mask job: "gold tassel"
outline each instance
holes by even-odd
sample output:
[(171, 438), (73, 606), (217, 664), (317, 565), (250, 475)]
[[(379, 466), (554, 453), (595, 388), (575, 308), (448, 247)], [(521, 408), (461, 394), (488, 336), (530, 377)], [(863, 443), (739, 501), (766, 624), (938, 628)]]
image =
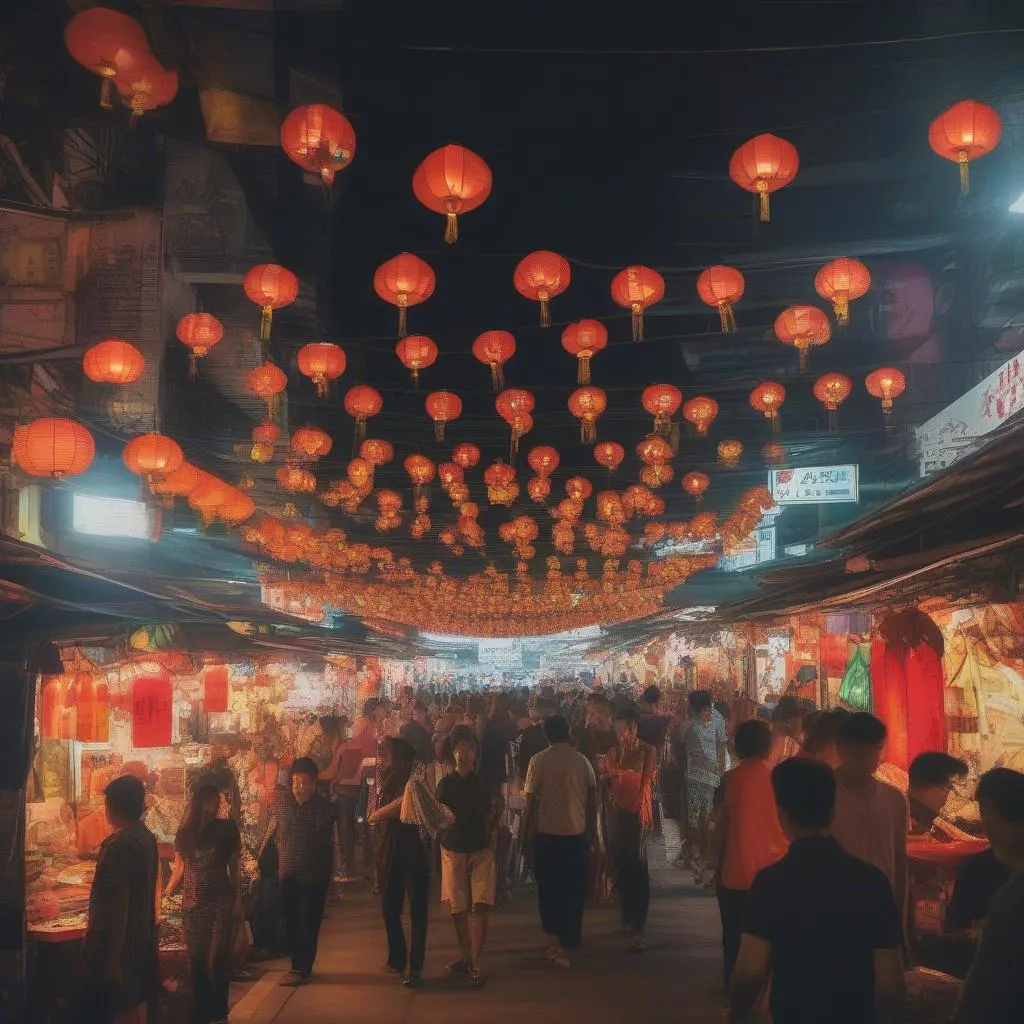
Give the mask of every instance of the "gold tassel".
[(799, 367), (801, 372), (806, 372), (808, 368), (809, 356), (809, 346), (805, 344), (805, 345), (798, 348), (799, 356)]
[(958, 154), (958, 158), (960, 173), (960, 194), (963, 196), (969, 194), (969, 164), (967, 150), (960, 150)]
[(279, 419), (280, 413), (280, 394), (267, 396), (266, 402), (268, 413), (268, 419), (275, 422)]
[(838, 428), (838, 410), (834, 408), (829, 410), (829, 414), (828, 418), (829, 422), (829, 431), (835, 432)]
[(445, 239), (445, 243), (450, 245), (455, 243), (458, 239), (458, 229), (457, 214), (452, 211), (447, 212)]
[(406, 305), (407, 299), (405, 295), (399, 296), (398, 338), (404, 338), (407, 333), (407, 307)]
[(260, 337), (261, 341), (265, 342), (269, 340), (271, 332), (273, 307), (265, 304), (262, 309)]
[(322, 373), (316, 373), (313, 377), (313, 381), (315, 385), (317, 396), (319, 400), (323, 400), (327, 398), (329, 393), (329, 382), (327, 376)]
[(759, 198), (759, 219), (762, 223), (770, 221), (770, 196), (766, 182), (759, 178), (756, 184)]
[(723, 301), (718, 304), (720, 316), (720, 324), (722, 333), (730, 333), (737, 331), (737, 326), (733, 309), (729, 302)]
[(849, 322), (849, 302), (847, 296), (840, 296), (834, 300), (833, 307), (838, 326), (846, 326)]
[(419, 388), (419, 383), (420, 377), (418, 368), (413, 368), (411, 371), (412, 382), (413, 382), (415, 388)]
[(102, 110), (110, 111), (114, 109), (114, 84), (113, 79), (116, 72), (115, 67), (111, 64), (104, 62), (100, 69), (102, 77), (99, 102)]
[(189, 380), (195, 382), (198, 378), (198, 366), (197, 362), (198, 358), (196, 351), (192, 351), (189, 355)]
[(501, 392), (504, 387), (504, 377), (502, 365), (493, 361), (490, 366), (492, 381), (492, 385), (495, 392)]
[(444, 439), (445, 421), (443, 420), (439, 419), (434, 421), (434, 426), (435, 438), (438, 443), (442, 443)]
[(596, 420), (591, 420), (583, 419), (581, 422), (581, 443), (586, 444), (591, 444), (595, 442), (597, 437), (596, 424)]
[(515, 463), (519, 450), (520, 435), (516, 429), (513, 429), (511, 434), (510, 451), (510, 463)]
[(365, 439), (366, 433), (366, 420), (363, 418), (357, 418), (355, 426), (355, 440), (360, 442)]
[(643, 328), (643, 310), (639, 303), (632, 304), (632, 336), (634, 342), (642, 342), (644, 337)]
[(678, 454), (680, 442), (680, 424), (670, 421), (669, 437), (669, 441), (674, 454)]
[(540, 326), (544, 328), (549, 327), (551, 323), (549, 304), (549, 299), (545, 296), (539, 298), (540, 306)]
[(779, 433), (781, 429), (781, 415), (776, 411), (772, 411), (769, 416), (773, 433)]
[(590, 352), (582, 352), (578, 358), (578, 385), (589, 385), (591, 381), (590, 356)]

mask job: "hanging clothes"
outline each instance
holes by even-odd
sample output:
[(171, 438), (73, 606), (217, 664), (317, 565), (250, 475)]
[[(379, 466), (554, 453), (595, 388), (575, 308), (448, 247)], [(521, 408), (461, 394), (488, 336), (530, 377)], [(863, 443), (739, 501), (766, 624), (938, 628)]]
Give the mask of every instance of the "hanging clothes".
[(861, 711), (872, 711), (872, 699), (871, 680), (869, 663), (871, 648), (870, 644), (858, 644), (854, 647), (840, 686), (839, 700), (842, 705), (852, 710)]

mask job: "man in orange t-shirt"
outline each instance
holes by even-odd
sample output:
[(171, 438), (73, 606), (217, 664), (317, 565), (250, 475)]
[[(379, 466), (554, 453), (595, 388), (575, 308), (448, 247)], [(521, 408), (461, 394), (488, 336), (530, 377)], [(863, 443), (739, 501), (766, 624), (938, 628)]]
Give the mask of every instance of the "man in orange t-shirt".
[(740, 723), (734, 737), (734, 745), (739, 764), (723, 777), (724, 794), (718, 814), (712, 839), (712, 851), (720, 866), (716, 890), (722, 923), (724, 974), (726, 990), (738, 955), (745, 907), (754, 880), (759, 871), (781, 859), (788, 849), (788, 843), (779, 821), (771, 783), (770, 757), (772, 749), (772, 731), (764, 721), (756, 719)]

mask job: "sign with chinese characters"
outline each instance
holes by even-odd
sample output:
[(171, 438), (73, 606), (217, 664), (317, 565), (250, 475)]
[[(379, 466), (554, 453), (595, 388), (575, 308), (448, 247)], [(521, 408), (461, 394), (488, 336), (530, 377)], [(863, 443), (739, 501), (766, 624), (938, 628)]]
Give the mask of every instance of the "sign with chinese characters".
[(806, 504), (858, 502), (859, 496), (858, 465), (845, 465), (771, 470), (769, 478), (769, 489), (776, 504), (780, 506)]
[(920, 474), (924, 477), (949, 466), (968, 450), (974, 443), (1018, 413), (1024, 406), (1024, 376), (1022, 372), (1024, 353), (1019, 353), (937, 415), (916, 429)]

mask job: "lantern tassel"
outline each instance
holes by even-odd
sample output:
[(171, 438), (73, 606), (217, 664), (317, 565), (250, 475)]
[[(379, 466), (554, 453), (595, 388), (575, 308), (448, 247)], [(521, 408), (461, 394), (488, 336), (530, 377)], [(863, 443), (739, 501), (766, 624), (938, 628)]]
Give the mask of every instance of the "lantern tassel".
[(577, 381), (579, 385), (589, 385), (591, 381), (590, 356), (589, 353), (581, 353), (578, 360), (578, 376)]
[(419, 376), (419, 368), (413, 368), (411, 372), (412, 382), (413, 380), (414, 387), (418, 389), (420, 377)]
[(770, 196), (766, 182), (761, 179), (757, 180), (757, 188), (759, 200), (759, 219), (761, 223), (770, 222)]
[(809, 354), (809, 349), (806, 345), (798, 349), (799, 355), (799, 367), (801, 372), (806, 372), (808, 368)]
[(958, 154), (958, 158), (960, 174), (960, 193), (963, 197), (969, 194), (969, 162), (966, 150), (960, 150)]
[(491, 363), (490, 366), (492, 381), (492, 385), (495, 392), (500, 392), (504, 387), (504, 378), (502, 365), (498, 363)]
[(366, 420), (363, 418), (357, 418), (355, 425), (355, 439), (360, 442), (365, 439), (366, 433)]
[(434, 421), (434, 428), (435, 438), (438, 443), (442, 443), (444, 439), (445, 421), (443, 420), (439, 419)]
[(596, 425), (596, 421), (584, 419), (581, 422), (581, 443), (586, 444), (593, 444), (596, 440), (597, 436)]
[(840, 296), (835, 299), (833, 306), (834, 312), (836, 316), (837, 324), (842, 327), (848, 325), (849, 321), (849, 301), (847, 296)]
[(194, 351), (189, 354), (189, 380), (195, 382), (198, 378), (198, 357), (195, 351)]
[(270, 338), (272, 322), (273, 307), (265, 304), (262, 308), (260, 338), (262, 342), (267, 342)]
[(838, 410), (834, 408), (829, 410), (829, 431), (835, 432), (838, 428)]
[(326, 374), (320, 373), (316, 373), (313, 378), (316, 390), (317, 398), (322, 401), (328, 397), (329, 391), (329, 383)]
[(730, 329), (729, 324), (729, 307), (728, 303), (723, 301), (718, 303), (718, 308), (720, 315), (720, 327), (722, 333), (728, 333)]
[(777, 411), (773, 411), (769, 416), (772, 428), (772, 432), (778, 434), (781, 430), (781, 416)]
[(670, 425), (668, 435), (670, 444), (674, 454), (678, 454), (680, 442), (680, 424), (670, 421)]
[(280, 396), (277, 394), (266, 397), (266, 402), (268, 414), (268, 419), (275, 422), (279, 419), (280, 413)]
[(456, 243), (458, 239), (458, 226), (457, 215), (455, 212), (449, 211), (446, 216), (445, 243), (450, 245)]
[(113, 76), (115, 69), (113, 66), (108, 64), (103, 67), (99, 101), (101, 109), (108, 111), (113, 110), (114, 106), (114, 87)]
[(644, 338), (643, 311), (639, 304), (633, 304), (632, 309), (632, 336), (634, 342), (642, 342)]
[(510, 447), (510, 463), (514, 463), (518, 455), (519, 449), (520, 436), (517, 430), (513, 429), (511, 434)]
[(404, 302), (399, 305), (398, 328), (398, 334), (399, 338), (404, 338), (407, 333), (407, 310)]
[(545, 328), (550, 327), (551, 323), (549, 304), (549, 300), (545, 297), (539, 300), (540, 304), (540, 326)]

